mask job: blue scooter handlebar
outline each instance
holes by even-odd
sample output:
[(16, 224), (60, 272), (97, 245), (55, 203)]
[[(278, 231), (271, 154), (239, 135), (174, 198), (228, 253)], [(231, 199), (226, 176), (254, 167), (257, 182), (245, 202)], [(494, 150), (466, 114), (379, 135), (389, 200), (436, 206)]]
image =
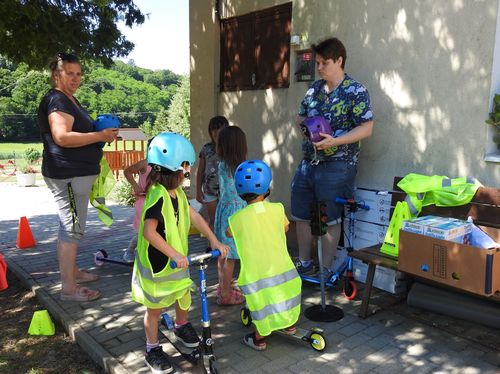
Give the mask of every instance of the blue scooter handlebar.
[(364, 210), (370, 210), (370, 206), (365, 203), (364, 201), (358, 202), (353, 199), (346, 199), (338, 197), (334, 200), (338, 203), (345, 205), (353, 206)]
[[(200, 254), (187, 256), (189, 265), (193, 264), (194, 263), (199, 263), (207, 259), (211, 258), (215, 258), (220, 257), (221, 253), (218, 249), (214, 249), (210, 251), (211, 252)], [(170, 265), (172, 269), (176, 269), (177, 267), (177, 263), (173, 260), (171, 260)]]

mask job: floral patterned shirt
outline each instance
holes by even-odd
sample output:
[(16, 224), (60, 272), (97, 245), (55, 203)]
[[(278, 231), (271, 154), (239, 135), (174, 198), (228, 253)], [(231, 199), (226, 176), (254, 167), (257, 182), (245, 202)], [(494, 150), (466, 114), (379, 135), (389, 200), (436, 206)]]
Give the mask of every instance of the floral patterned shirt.
[[(322, 116), (326, 118), (330, 123), (332, 130), (332, 136), (337, 137), (351, 130), (362, 123), (373, 120), (373, 114), (370, 102), (369, 94), (365, 87), (361, 84), (345, 74), (344, 80), (340, 83), (338, 87), (328, 94), (324, 89), (326, 81), (322, 80), (315, 81), (310, 87), (300, 105), (298, 115), (303, 117)], [(359, 143), (348, 144), (337, 146), (324, 150), (316, 150), (310, 140), (304, 139), (302, 145), (303, 155), (305, 159), (322, 161), (335, 160), (339, 160), (344, 161), (350, 164), (357, 164), (359, 153)]]

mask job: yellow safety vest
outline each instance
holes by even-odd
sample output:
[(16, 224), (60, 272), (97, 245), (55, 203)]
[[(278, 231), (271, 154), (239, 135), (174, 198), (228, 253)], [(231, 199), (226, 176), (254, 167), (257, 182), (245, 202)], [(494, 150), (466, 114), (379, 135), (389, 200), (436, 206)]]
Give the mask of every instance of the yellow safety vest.
[(277, 330), (288, 327), (296, 323), (300, 315), (301, 295), (301, 279), (289, 255), (287, 248), (284, 227), (288, 222), (282, 203), (257, 202), (249, 205), (229, 217), (229, 225), (234, 238), (241, 265), (238, 284), (245, 296), (247, 305), (258, 333), (262, 336), (266, 336)]
[(176, 189), (178, 204), (179, 220), (177, 224), (171, 200), (167, 190), (160, 184), (156, 183), (148, 190), (141, 216), (141, 220), (138, 235), (138, 242), (132, 278), (132, 300), (142, 304), (149, 308), (156, 309), (167, 307), (178, 301), (181, 309), (186, 310), (191, 306), (190, 290), (193, 285), (188, 268), (171, 269), (169, 259), (164, 269), (154, 274), (148, 256), (148, 250), (149, 242), (143, 237), (145, 211), (157, 203), (159, 199), (163, 198), (162, 214), (164, 219), (166, 240), (168, 244), (182, 254), (188, 256), (188, 235), (190, 224), (189, 205), (186, 196), (181, 187)]
[(410, 209), (412, 216), (415, 217), (419, 214), (423, 207), (430, 205), (443, 206), (457, 206), (464, 205), (470, 202), (474, 196), (478, 188), (483, 185), (474, 178), (468, 177), (457, 178), (451, 179), (445, 176), (429, 176), (412, 173), (410, 173), (401, 180), (397, 185), (407, 194), (406, 201)]
[(105, 204), (105, 199), (111, 191), (116, 183), (116, 181), (105, 157), (102, 157), (100, 161), (100, 173), (94, 182), (91, 189), (89, 200), (92, 206), (98, 210), (98, 217), (106, 226), (110, 226), (113, 222), (113, 216), (111, 211)]

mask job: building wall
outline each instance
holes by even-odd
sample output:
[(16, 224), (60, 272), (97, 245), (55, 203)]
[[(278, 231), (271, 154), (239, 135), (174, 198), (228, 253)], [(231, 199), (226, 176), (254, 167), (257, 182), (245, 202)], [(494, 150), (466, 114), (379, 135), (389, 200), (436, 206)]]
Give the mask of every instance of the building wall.
[[(242, 127), (247, 133), (249, 145), (249, 158), (262, 158), (271, 165), (274, 175), (272, 199), (282, 201), (289, 208), (290, 182), (297, 164), (301, 158), (299, 133), (293, 125), (298, 105), (309, 84), (294, 81), (295, 51), (306, 48), (323, 37), (338, 36), (347, 47), (346, 72), (366, 86), (370, 93), (375, 116), (374, 135), (362, 142), (362, 151), (356, 183), (360, 186), (390, 190), (394, 174), (403, 176), (411, 172), (433, 175), (462, 176), (476, 176), (484, 185), (500, 186), (500, 164), (485, 161), (487, 127), (484, 122), (490, 109), (490, 91), (492, 84), (492, 67), (497, 23), (498, 1), (378, 0), (293, 0), (292, 34), (304, 34), (307, 40), (300, 46), (292, 46), (291, 61), (292, 80), (289, 88), (218, 93), (218, 23), (209, 17), (211, 2), (206, 0), (191, 0), (191, 107), (193, 140), (198, 150), (209, 138), (206, 129), (209, 117), (215, 113), (227, 116), (231, 123)], [(240, 15), (286, 2), (265, 0), (221, 0), (224, 16)]]

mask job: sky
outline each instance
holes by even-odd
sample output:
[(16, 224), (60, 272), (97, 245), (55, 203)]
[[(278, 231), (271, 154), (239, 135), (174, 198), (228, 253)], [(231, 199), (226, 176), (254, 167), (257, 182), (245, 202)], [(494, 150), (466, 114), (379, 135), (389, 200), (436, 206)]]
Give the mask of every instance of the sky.
[(126, 57), (120, 59), (125, 62), (133, 59), (137, 66), (154, 70), (167, 69), (179, 74), (187, 74), (189, 70), (189, 0), (134, 0), (134, 2), (146, 17), (145, 21), (141, 26), (134, 25), (132, 29), (120, 23), (119, 28), (129, 41), (135, 44), (134, 50)]

